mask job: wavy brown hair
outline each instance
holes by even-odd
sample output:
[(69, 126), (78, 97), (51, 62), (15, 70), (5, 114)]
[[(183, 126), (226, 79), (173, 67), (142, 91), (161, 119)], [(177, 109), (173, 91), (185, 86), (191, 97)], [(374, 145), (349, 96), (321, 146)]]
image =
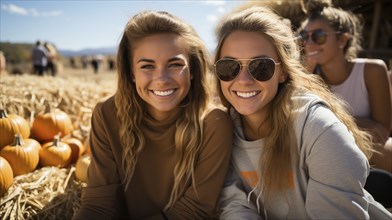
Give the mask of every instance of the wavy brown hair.
[(191, 179), (194, 184), (194, 168), (201, 144), (203, 128), (202, 125), (202, 119), (210, 99), (206, 79), (210, 66), (208, 52), (202, 41), (193, 28), (183, 22), (178, 18), (166, 12), (157, 11), (144, 11), (131, 18), (127, 23), (119, 45), (117, 58), (118, 76), (118, 88), (115, 95), (115, 104), (117, 116), (121, 122), (119, 135), (123, 146), (123, 155), (122, 164), (125, 174), (124, 184), (126, 189), (128, 187), (133, 175), (138, 158), (142, 151), (145, 144), (145, 138), (140, 126), (146, 113), (146, 103), (141, 99), (137, 93), (135, 85), (132, 80), (133, 72), (132, 59), (133, 61), (133, 50), (138, 42), (142, 39), (153, 34), (164, 33), (173, 33), (183, 38), (187, 45), (190, 72), (193, 77), (188, 95), (181, 103), (181, 113), (176, 123), (175, 144), (177, 153), (181, 156), (174, 169), (174, 183), (169, 201), (164, 209), (166, 210), (171, 207), (183, 192), (180, 192), (180, 182), (186, 182)]
[[(269, 9), (264, 7), (253, 7), (239, 11), (234, 11), (222, 18), (216, 30), (218, 44), (215, 51), (215, 62), (220, 58), (222, 46), (228, 36), (235, 31), (245, 31), (258, 33), (268, 39), (274, 47), (278, 55), (282, 70), (288, 76), (285, 82), (279, 85), (278, 93), (272, 101), (269, 111), (269, 119), (272, 125), (270, 133), (265, 139), (263, 149), (264, 152), (260, 159), (260, 167), (259, 171), (260, 175), (261, 190), (264, 194), (264, 201), (267, 206), (268, 202), (270, 196), (277, 192), (282, 192), (290, 187), (290, 175), (292, 174), (291, 159), (291, 154), (296, 153), (296, 144), (293, 127), (293, 121), (296, 116), (294, 112), (296, 103), (292, 102), (292, 96), (296, 94), (312, 93), (323, 99), (328, 107), (348, 128), (353, 135), (359, 148), (363, 151), (368, 158), (372, 155), (370, 136), (366, 133), (358, 129), (356, 124), (339, 99), (334, 95), (330, 91), (325, 84), (318, 76), (308, 73), (301, 63), (300, 51), (298, 41), (291, 29), (290, 25), (282, 18)], [(221, 90), (220, 83), (217, 83), (217, 89), (224, 105), (228, 108), (233, 108), (224, 96)]]

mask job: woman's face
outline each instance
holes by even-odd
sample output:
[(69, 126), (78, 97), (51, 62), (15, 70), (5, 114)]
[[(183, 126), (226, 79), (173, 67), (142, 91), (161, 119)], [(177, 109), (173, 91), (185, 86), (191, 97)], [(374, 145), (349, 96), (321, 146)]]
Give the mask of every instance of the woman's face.
[[(334, 59), (339, 51), (343, 53), (342, 43), (338, 41), (337, 33), (327, 22), (323, 20), (318, 19), (313, 21), (308, 22), (304, 28), (307, 38), (307, 40), (303, 42), (304, 44), (305, 53), (306, 57), (309, 62), (323, 65)], [(320, 40), (318, 45), (312, 38), (312, 34), (316, 38)], [(324, 40), (321, 39), (324, 38)]]
[(274, 65), (275, 69), (273, 77), (266, 81), (258, 81), (249, 74), (247, 67), (249, 60), (245, 59), (264, 58), (271, 58), (278, 64), (280, 61), (273, 45), (265, 36), (255, 32), (236, 31), (227, 36), (222, 45), (219, 59), (226, 58), (239, 60), (242, 66), (239, 75), (234, 79), (230, 81), (224, 81), (220, 80), (221, 89), (225, 97), (239, 113), (246, 117), (253, 117), (253, 120), (263, 120), (267, 112), (267, 108), (271, 101), (276, 96), (278, 88), (278, 84), (285, 81), (285, 75), (282, 73), (280, 64)]
[(170, 115), (179, 108), (179, 104), (188, 94), (191, 84), (191, 78), (185, 41), (176, 34), (166, 33), (161, 34), (156, 34), (143, 38), (137, 43), (133, 51), (133, 76), (138, 95), (147, 103), (147, 109), (151, 116), (158, 120), (164, 119)]

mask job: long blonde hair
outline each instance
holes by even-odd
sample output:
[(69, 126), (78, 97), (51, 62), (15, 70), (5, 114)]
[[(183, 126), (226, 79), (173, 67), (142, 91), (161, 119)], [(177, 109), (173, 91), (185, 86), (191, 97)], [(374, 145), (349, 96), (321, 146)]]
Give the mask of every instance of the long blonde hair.
[[(288, 23), (282, 18), (267, 8), (263, 7), (254, 7), (239, 11), (235, 11), (222, 18), (216, 30), (218, 43), (215, 53), (215, 62), (220, 58), (221, 48), (226, 38), (233, 32), (238, 30), (243, 31), (256, 32), (266, 37), (274, 46), (281, 63), (281, 69), (288, 76), (285, 82), (279, 85), (278, 93), (272, 102), (269, 112), (269, 117), (272, 123), (270, 134), (266, 137), (263, 149), (264, 153), (260, 159), (260, 177), (261, 189), (264, 194), (264, 201), (266, 204), (270, 196), (275, 192), (282, 192), (290, 187), (290, 183), (292, 171), (291, 162), (291, 156), (296, 148), (296, 142), (293, 142), (294, 135), (293, 126), (294, 108), (293, 107), (292, 96), (297, 93), (309, 92), (319, 96), (335, 114), (348, 128), (353, 135), (359, 148), (363, 151), (368, 158), (371, 156), (371, 145), (370, 136), (366, 133), (358, 129), (353, 119), (343, 106), (342, 102), (332, 94), (318, 76), (307, 73), (300, 60), (300, 51), (297, 40), (292, 31)], [(233, 108), (225, 98), (221, 90), (220, 83), (217, 83), (217, 89), (224, 105), (229, 108)]]
[(145, 116), (145, 103), (137, 94), (134, 82), (132, 81), (133, 69), (132, 65), (133, 51), (136, 43), (145, 37), (159, 33), (174, 33), (185, 39), (190, 64), (190, 72), (193, 77), (190, 90), (187, 96), (181, 103), (183, 112), (178, 118), (176, 123), (175, 144), (177, 153), (181, 155), (174, 168), (174, 183), (169, 201), (164, 209), (166, 210), (171, 207), (182, 193), (179, 186), (182, 181), (187, 182), (191, 178), (194, 183), (194, 172), (195, 160), (198, 155), (201, 144), (203, 127), (202, 126), (202, 117), (205, 110), (210, 99), (206, 79), (206, 75), (210, 67), (208, 52), (202, 41), (191, 26), (187, 25), (178, 18), (166, 12), (145, 11), (136, 15), (129, 20), (124, 31), (118, 50), (117, 60), (118, 74), (118, 88), (115, 95), (115, 105), (118, 119), (122, 122), (120, 126), (120, 137), (123, 148), (123, 155), (122, 164), (125, 174), (124, 184), (126, 189), (131, 181), (139, 155), (143, 150), (145, 143), (145, 138), (143, 132), (140, 127)]

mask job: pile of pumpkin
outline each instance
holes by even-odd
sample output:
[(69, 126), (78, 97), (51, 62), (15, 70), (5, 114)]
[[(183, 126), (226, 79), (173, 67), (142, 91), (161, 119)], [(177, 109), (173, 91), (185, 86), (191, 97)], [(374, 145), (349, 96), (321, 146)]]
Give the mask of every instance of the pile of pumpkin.
[(89, 150), (82, 141), (71, 136), (73, 126), (70, 117), (63, 111), (57, 108), (51, 108), (47, 105), (46, 110), (37, 114), (33, 120), (31, 128), (28, 122), (22, 117), (15, 114), (8, 114), (4, 109), (0, 109), (0, 196), (2, 204), (8, 201), (6, 195), (10, 196), (9, 188), (14, 184), (14, 177), (25, 175), (34, 171), (38, 168), (51, 167), (55, 167), (59, 169), (66, 167), (73, 167), (69, 170), (75, 170), (75, 176), (79, 181), (86, 182), (87, 178), (87, 169), (90, 161)]

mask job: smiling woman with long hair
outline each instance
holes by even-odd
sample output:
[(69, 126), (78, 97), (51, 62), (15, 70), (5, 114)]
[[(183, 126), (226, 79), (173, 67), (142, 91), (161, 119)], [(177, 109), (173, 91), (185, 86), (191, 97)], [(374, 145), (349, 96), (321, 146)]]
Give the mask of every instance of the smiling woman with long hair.
[(191, 27), (169, 13), (163, 12), (146, 11), (135, 15), (127, 24), (119, 46), (117, 59), (118, 71), (118, 89), (114, 96), (98, 104), (93, 113), (90, 139), (92, 159), (88, 172), (88, 185), (82, 195), (82, 205), (75, 219), (205, 219), (213, 215), (218, 196), (228, 167), (232, 140), (232, 126), (229, 118), (224, 111), (210, 106), (210, 94), (207, 84), (207, 76), (210, 67), (208, 52), (200, 38)]
[(370, 219), (389, 219), (392, 215), (363, 188), (370, 168), (367, 158), (372, 154), (370, 136), (359, 129), (340, 101), (329, 90), (319, 77), (307, 73), (301, 62), (300, 52), (296, 38), (287, 22), (269, 9), (262, 7), (254, 7), (230, 13), (223, 18), (217, 28), (218, 45), (215, 51), (215, 73), (219, 81), (217, 88), (224, 103), (229, 109), (230, 115), (235, 124), (231, 167), (220, 196), (221, 219)]

